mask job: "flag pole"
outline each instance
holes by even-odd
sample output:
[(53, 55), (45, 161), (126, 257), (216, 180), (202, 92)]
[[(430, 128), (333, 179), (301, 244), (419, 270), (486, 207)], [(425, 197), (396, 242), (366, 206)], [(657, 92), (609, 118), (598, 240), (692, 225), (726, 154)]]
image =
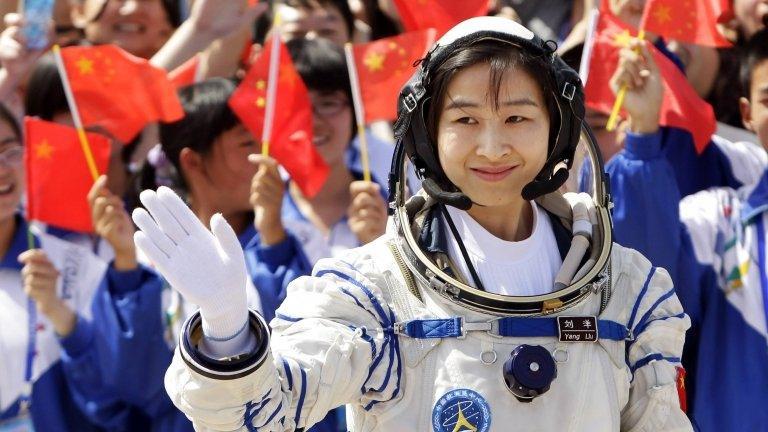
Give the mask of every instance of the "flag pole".
[(87, 165), (94, 182), (98, 179), (99, 175), (97, 167), (80, 117), (69, 81), (59, 45), (55, 44), (52, 49), (57, 67), (62, 83), (69, 108), (78, 136), (81, 147), (85, 156)]
[(580, 63), (579, 70), (579, 75), (582, 82), (582, 86), (586, 87), (589, 71), (589, 65), (591, 60), (596, 29), (600, 13), (598, 9), (593, 9), (589, 14), (587, 24), (587, 31), (583, 47), (583, 52)]
[[(623, 104), (624, 99), (628, 90), (628, 86), (625, 84), (620, 88), (608, 120), (606, 126), (606, 131), (612, 131), (616, 129), (618, 123), (619, 115), (620, 110)], [(645, 32), (641, 27), (638, 34), (637, 39), (644, 40)]]
[(360, 92), (359, 80), (354, 60), (354, 56), (352, 44), (348, 42), (344, 46), (346, 60), (349, 76), (352, 93), (353, 105), (357, 122), (357, 132), (360, 145), (361, 157), (363, 172), (364, 181), (370, 182), (371, 180), (367, 142), (367, 138), (365, 132), (365, 122), (364, 109)]
[(262, 132), (261, 143), (261, 153), (264, 157), (269, 155), (269, 148), (274, 118), (276, 103), (276, 96), (280, 57), (280, 42), (281, 34), (280, 29), (281, 21), (279, 12), (276, 11), (272, 26), (273, 32), (269, 63), (266, 101), (264, 125)]

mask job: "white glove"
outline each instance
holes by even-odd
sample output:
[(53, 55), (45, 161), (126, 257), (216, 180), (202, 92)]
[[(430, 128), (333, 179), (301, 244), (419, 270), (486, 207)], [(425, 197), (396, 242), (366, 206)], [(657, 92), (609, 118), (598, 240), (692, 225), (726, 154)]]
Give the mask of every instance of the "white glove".
[(161, 186), (157, 191), (145, 190), (140, 194), (140, 200), (149, 212), (140, 208), (134, 209), (132, 217), (139, 229), (134, 235), (135, 244), (152, 262), (164, 278), (188, 301), (198, 305), (201, 311), (203, 332), (207, 340), (226, 342), (244, 333), (248, 318), (246, 291), (246, 267), (243, 253), (236, 234), (221, 214), (215, 214), (210, 221), (211, 231), (205, 228), (183, 201), (169, 188)]

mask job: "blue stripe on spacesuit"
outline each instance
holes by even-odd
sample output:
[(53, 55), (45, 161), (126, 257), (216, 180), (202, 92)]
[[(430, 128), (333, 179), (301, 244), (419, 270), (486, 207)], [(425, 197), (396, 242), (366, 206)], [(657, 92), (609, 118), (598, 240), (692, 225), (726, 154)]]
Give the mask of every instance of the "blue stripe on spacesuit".
[(634, 321), (636, 317), (640, 304), (648, 289), (651, 280), (656, 271), (656, 267), (652, 267), (640, 292), (633, 307), (627, 327), (631, 330), (634, 326)]
[[(361, 391), (383, 392), (387, 388), (392, 372), (392, 367), (395, 360), (395, 356), (399, 356), (399, 343), (393, 333), (385, 331), (385, 339), (378, 357), (373, 362), (369, 369), (369, 373)], [(316, 273), (315, 277), (321, 277), (327, 274), (331, 274), (359, 288), (366, 295), (376, 312), (374, 316), (378, 315), (378, 320), (384, 330), (391, 329), (396, 319), (394, 313), (389, 308), (389, 317), (379, 301), (365, 285), (353, 277), (349, 275), (336, 270), (321, 270)], [(383, 382), (379, 388), (366, 390), (366, 386), (373, 373), (378, 367), (388, 347), (388, 363), (385, 377)], [(392, 397), (394, 398), (399, 392), (402, 370), (398, 361), (397, 372), (397, 380), (395, 389)], [(353, 298), (358, 305), (370, 313), (370, 310), (364, 307), (356, 297), (343, 287), (339, 287), (341, 291)], [(364, 407), (365, 410), (370, 410), (374, 405), (381, 401), (373, 401)], [(344, 263), (351, 270), (358, 272), (350, 263)]]
[(674, 318), (682, 318), (686, 316), (685, 312), (674, 315), (655, 318), (648, 321), (642, 324), (637, 326), (634, 334), (637, 335), (641, 334), (649, 325), (655, 322), (669, 319)]
[[(398, 361), (399, 359), (399, 338), (390, 333), (386, 333), (387, 337), (392, 339), (392, 343), (390, 345), (390, 350), (389, 363), (386, 374), (386, 379), (379, 392), (386, 388), (391, 374), (392, 365), (394, 361), (394, 355), (398, 355)], [(394, 399), (399, 393), (402, 374), (402, 366), (400, 360), (397, 363), (397, 379), (395, 388), (390, 399), (388, 400)], [(363, 408), (367, 411), (375, 405), (375, 404), (384, 401), (373, 401)], [(395, 323), (396, 318), (390, 309), (390, 320)]]
[(244, 415), (244, 423), (249, 431), (255, 431), (256, 429), (252, 424), (254, 418), (259, 414), (261, 409), (271, 400), (271, 389), (259, 403), (255, 404), (251, 401), (247, 402), (245, 406), (246, 409)]
[[(361, 289), (368, 298), (376, 311), (384, 328), (389, 327), (394, 323), (390, 322), (384, 310), (379, 302), (370, 290), (363, 284), (356, 279), (349, 275), (336, 270), (322, 270), (316, 273), (316, 277), (321, 277), (326, 274), (332, 274), (349, 283)], [(345, 264), (354, 270), (350, 264), (346, 263)]]
[[(377, 352), (375, 343), (372, 337), (368, 335), (365, 327), (360, 327), (361, 333), (361, 338), (367, 342), (368, 342), (371, 348), (371, 358), (373, 362), (377, 355), (376, 354)], [(363, 395), (366, 391), (365, 385), (370, 378), (375, 368), (373, 364), (369, 367), (369, 371), (365, 381), (361, 387), (360, 391)], [(347, 326), (354, 331), (357, 331), (357, 327), (351, 325)], [(383, 348), (382, 351), (383, 354)]]
[(306, 373), (303, 368), (300, 367), (301, 385), (299, 400), (297, 405), (296, 412), (294, 420), (296, 426), (298, 426), (299, 421), (301, 412), (303, 405), (306, 393)]
[(292, 373), (288, 364), (286, 360), (282, 359), (283, 366), (288, 384), (290, 390), (294, 389), (293, 388), (293, 380)]
[[(656, 301), (643, 316), (637, 324), (636, 329), (644, 329), (647, 325), (648, 320), (652, 314), (660, 304), (675, 294), (675, 290), (676, 289), (672, 288), (656, 300)], [(634, 332), (636, 336), (640, 334), (642, 330), (638, 330)]]
[(280, 319), (285, 321), (292, 322), (297, 322), (302, 320), (304, 318), (296, 318), (285, 315), (280, 313), (276, 313), (275, 316)]
[(631, 367), (631, 372), (634, 374), (636, 370), (637, 370), (647, 365), (653, 361), (657, 361), (661, 360), (670, 362), (671, 363), (680, 363), (681, 359), (677, 357), (666, 357), (661, 354), (657, 353), (653, 353), (645, 356), (639, 360), (633, 365)]
[(280, 401), (280, 402), (276, 408), (272, 413), (268, 419), (266, 420), (265, 424), (269, 424), (274, 418), (280, 410), (282, 407), (282, 401)]

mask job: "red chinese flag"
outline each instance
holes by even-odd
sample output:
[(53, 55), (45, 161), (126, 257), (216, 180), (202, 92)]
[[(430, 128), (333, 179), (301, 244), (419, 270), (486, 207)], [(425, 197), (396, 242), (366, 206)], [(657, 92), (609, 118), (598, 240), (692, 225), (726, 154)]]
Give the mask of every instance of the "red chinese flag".
[(436, 29), (438, 38), (455, 25), (469, 18), (488, 15), (489, 0), (394, 0), (403, 26), (406, 31), (412, 31), (430, 28)]
[(175, 69), (168, 73), (168, 78), (175, 87), (179, 88), (193, 84), (198, 82), (200, 63), (200, 54), (194, 56)]
[[(692, 134), (698, 152), (702, 151), (709, 142), (716, 128), (716, 121), (712, 107), (698, 96), (681, 71), (665, 56), (651, 45), (650, 48), (660, 73), (664, 89), (664, 93), (660, 116), (660, 125), (675, 127), (687, 130)], [(610, 89), (609, 82), (617, 67), (619, 50), (628, 44), (632, 38), (629, 28), (616, 19), (601, 13), (597, 27), (589, 67), (589, 76), (585, 90), (587, 107), (607, 114), (611, 112), (616, 96)]]
[(354, 45), (353, 50), (360, 88), (362, 102), (365, 110), (365, 124), (377, 120), (395, 120), (397, 116), (397, 101), (400, 90), (414, 72), (414, 62), (423, 57), (436, 38), (434, 29), (428, 29), (401, 34), (393, 37), (378, 40), (368, 43)]
[(80, 115), (85, 126), (100, 126), (124, 143), (130, 142), (149, 122), (159, 121), (172, 122), (181, 119), (184, 114), (176, 93), (176, 88), (170, 81), (165, 71), (149, 64), (147, 60), (132, 55), (113, 45), (103, 45), (92, 47), (69, 47), (61, 50), (68, 77)]
[[(84, 232), (92, 232), (92, 221), (86, 195), (95, 181), (89, 170), (76, 130), (70, 127), (33, 118), (26, 117), (24, 121), (25, 131), (25, 153), (27, 208), (27, 218), (69, 230)], [(88, 132), (87, 137), (99, 174), (106, 172), (110, 154), (110, 140), (104, 136)]]
[[(307, 89), (294, 67), (287, 49), (280, 41), (279, 63), (274, 116), (269, 149), (270, 155), (283, 166), (306, 196), (312, 197), (321, 189), (329, 173), (329, 168), (312, 143), (313, 133), (312, 106)], [(265, 43), (265, 49), (249, 70), (246, 76), (230, 98), (229, 105), (243, 123), (257, 139), (261, 139), (267, 102), (267, 89), (270, 54), (273, 44), (271, 39)]]
[(725, 23), (731, 15), (729, 0), (647, 0), (640, 26), (644, 30), (660, 35), (666, 38), (694, 44), (715, 47), (728, 47), (732, 44), (718, 31), (718, 23)]

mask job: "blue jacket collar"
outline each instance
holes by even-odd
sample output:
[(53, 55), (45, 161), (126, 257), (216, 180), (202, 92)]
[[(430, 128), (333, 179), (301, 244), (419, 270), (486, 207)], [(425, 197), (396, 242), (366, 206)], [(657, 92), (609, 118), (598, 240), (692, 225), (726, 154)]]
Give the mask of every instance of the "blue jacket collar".
[(768, 170), (766, 170), (756, 185), (748, 195), (741, 212), (741, 220), (743, 224), (747, 224), (755, 217), (767, 210), (768, 210)]
[[(0, 262), (0, 269), (7, 269), (19, 271), (23, 268), (22, 264), (18, 262), (17, 258), (20, 254), (28, 249), (28, 241), (27, 237), (28, 225), (21, 215), (17, 214), (15, 217), (16, 227), (10, 246), (5, 255)], [(35, 247), (39, 247), (40, 243), (39, 240), (35, 235)]]

